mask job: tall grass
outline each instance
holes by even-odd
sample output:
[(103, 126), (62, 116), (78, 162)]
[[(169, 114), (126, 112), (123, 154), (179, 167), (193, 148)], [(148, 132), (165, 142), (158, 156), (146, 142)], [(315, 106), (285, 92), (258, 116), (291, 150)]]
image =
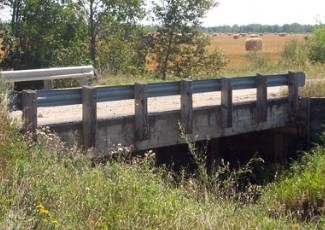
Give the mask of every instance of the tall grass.
[(21, 135), (8, 115), (6, 109), (3, 105), (0, 110), (2, 119), (1, 128), (1, 152), (0, 211), (0, 229), (7, 229), (254, 229), (284, 229), (294, 224), (282, 216), (276, 219), (269, 216), (266, 208), (258, 204), (248, 203), (244, 205), (229, 197), (214, 193), (212, 189), (205, 189), (208, 181), (202, 176), (184, 180), (177, 184), (166, 176), (166, 172), (153, 167), (153, 162), (149, 159), (136, 164), (111, 161), (104, 165), (98, 165), (94, 167), (87, 153), (80, 152), (77, 148), (65, 148), (56, 135), (38, 132), (38, 143), (31, 142), (28, 138)]
[(309, 152), (304, 154), (301, 160), (293, 163), (289, 171), (285, 172), (279, 179), (278, 181), (270, 185), (267, 192), (264, 193), (263, 198), (272, 210), (284, 210), (300, 220), (317, 220), (322, 226), (322, 230), (325, 226), (325, 186), (324, 182), (325, 168), (325, 148), (322, 146), (317, 146)]
[(136, 165), (112, 162), (106, 164), (93, 167), (87, 155), (82, 155), (74, 149), (62, 150), (58, 141), (55, 137), (39, 136), (41, 142), (24, 149), (24, 155), (15, 160), (14, 169), (10, 175), (6, 175), (1, 182), (1, 194), (0, 225), (2, 229), (226, 229), (230, 228), (241, 229), (244, 225), (247, 230), (255, 227), (264, 228), (270, 226), (284, 228), (287, 224), (282, 220), (267, 218), (265, 210), (256, 209), (249, 206), (245, 207), (221, 198), (215, 199), (213, 194), (205, 194), (206, 200), (198, 199), (203, 193), (194, 184), (186, 186), (177, 186), (159, 173), (156, 169), (152, 168), (151, 161), (149, 160)]

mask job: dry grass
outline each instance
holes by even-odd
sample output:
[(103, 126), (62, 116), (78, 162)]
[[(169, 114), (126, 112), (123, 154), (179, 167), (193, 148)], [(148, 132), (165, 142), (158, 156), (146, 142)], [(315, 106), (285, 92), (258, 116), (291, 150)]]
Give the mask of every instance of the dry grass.
[[(245, 41), (247, 37), (240, 36), (238, 39), (233, 39), (233, 37), (226, 34), (222, 34), (220, 35), (211, 37), (210, 46), (208, 46), (208, 50), (221, 49), (229, 60), (228, 68), (234, 68), (247, 63), (246, 59), (246, 55), (250, 52), (245, 50)], [(265, 54), (271, 58), (271, 60), (278, 61), (281, 57), (281, 53), (285, 45), (286, 44), (293, 39), (304, 40), (304, 34), (295, 34), (289, 35), (282, 37), (278, 35), (271, 34), (267, 34), (261, 37), (263, 42), (263, 50), (259, 52)]]

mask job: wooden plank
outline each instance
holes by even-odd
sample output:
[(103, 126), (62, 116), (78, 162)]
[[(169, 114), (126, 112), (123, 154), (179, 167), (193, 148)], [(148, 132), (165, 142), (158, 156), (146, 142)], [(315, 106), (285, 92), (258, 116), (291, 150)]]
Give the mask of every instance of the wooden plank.
[(187, 79), (180, 81), (181, 97), (181, 123), (183, 127), (185, 133), (188, 134), (192, 133), (193, 125), (193, 109), (192, 90), (192, 81)]
[(256, 111), (256, 120), (258, 123), (267, 121), (267, 80), (266, 76), (260, 75), (262, 74), (257, 74), (257, 80), (256, 78), (257, 88), (257, 92)]
[(31, 133), (33, 139), (36, 140), (37, 119), (37, 103), (36, 92), (31, 90), (24, 90), (22, 93), (22, 103), (23, 115), (22, 113), (24, 123), (23, 126), (24, 132)]
[(294, 115), (298, 110), (298, 77), (299, 73), (298, 73), (290, 71), (288, 73), (288, 94), (289, 92), (288, 99), (288, 111), (289, 115)]
[(96, 89), (92, 87), (88, 86), (84, 86), (82, 89), (82, 112), (83, 134), (83, 144), (84, 148), (92, 148), (96, 147), (96, 143), (97, 115), (97, 96)]
[(232, 110), (233, 112), (232, 103), (232, 89), (231, 82), (230, 78), (224, 77), (222, 77), (221, 80), (221, 127), (223, 128), (227, 128), (232, 127)]
[(145, 83), (141, 83), (137, 82), (139, 83), (135, 83), (134, 87), (135, 109), (135, 141), (142, 141), (147, 140), (149, 139), (149, 135), (148, 104), (148, 100), (146, 84)]

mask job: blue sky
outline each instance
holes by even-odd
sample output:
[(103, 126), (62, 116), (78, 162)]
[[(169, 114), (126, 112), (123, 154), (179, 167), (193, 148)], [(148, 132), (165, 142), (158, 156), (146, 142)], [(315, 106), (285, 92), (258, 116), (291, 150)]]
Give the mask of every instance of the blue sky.
[(325, 0), (218, 0), (219, 6), (211, 10), (203, 21), (203, 26), (228, 25), (234, 25), (232, 24), (244, 25), (254, 23), (271, 25), (276, 24), (281, 25), (289, 23), (310, 24), (317, 24), (320, 22), (325, 23)]

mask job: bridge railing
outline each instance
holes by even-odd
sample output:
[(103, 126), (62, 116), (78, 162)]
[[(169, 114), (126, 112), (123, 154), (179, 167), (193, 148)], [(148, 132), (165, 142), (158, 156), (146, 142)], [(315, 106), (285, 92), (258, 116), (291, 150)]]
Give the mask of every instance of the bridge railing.
[(158, 83), (147, 84), (138, 82), (133, 85), (101, 87), (95, 87), (85, 86), (81, 88), (33, 91), (29, 90), (23, 91), (21, 99), (16, 101), (15, 105), (23, 109), (24, 128), (32, 133), (36, 133), (37, 123), (37, 107), (57, 106), (68, 105), (82, 104), (83, 140), (84, 147), (95, 147), (97, 116), (97, 102), (104, 102), (134, 99), (135, 107), (135, 117), (134, 121), (135, 131), (135, 137), (137, 141), (147, 140), (149, 136), (148, 107), (148, 98), (165, 96), (180, 95), (181, 99), (180, 114), (180, 120), (186, 133), (192, 133), (193, 113), (193, 108), (192, 95), (194, 94), (221, 91), (221, 127), (228, 128), (232, 126), (232, 109), (233, 105), (232, 96), (232, 91), (235, 90), (256, 88), (257, 95), (256, 100), (256, 122), (265, 122), (267, 119), (267, 87), (284, 86), (288, 86), (288, 109), (289, 113), (294, 113), (298, 108), (298, 87), (305, 86), (305, 74), (302, 72), (290, 72), (286, 74), (268, 75), (264, 75), (258, 74), (252, 77), (238, 77), (234, 78), (222, 77), (221, 79), (201, 80), (184, 80), (176, 82)]

